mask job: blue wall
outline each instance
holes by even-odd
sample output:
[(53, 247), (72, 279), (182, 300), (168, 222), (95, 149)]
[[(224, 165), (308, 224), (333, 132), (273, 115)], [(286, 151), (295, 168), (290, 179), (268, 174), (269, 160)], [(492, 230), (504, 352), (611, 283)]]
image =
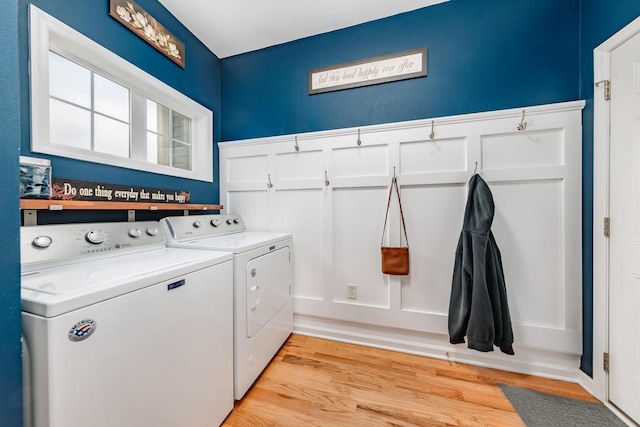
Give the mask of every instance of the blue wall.
[(0, 99), (0, 173), (0, 219), (3, 225), (0, 251), (0, 323), (0, 424), (7, 427), (22, 426), (22, 402), (20, 296), (19, 251), (19, 172), (18, 165), (20, 128), (19, 123), (19, 107), (21, 102), (19, 89), (20, 77), (18, 63), (18, 27), (17, 22), (18, 0), (1, 0), (0, 5), (0, 50), (0, 88), (2, 92)]
[[(21, 76), (27, 76), (28, 45), (28, 8), (31, 3), (150, 74), (178, 90), (214, 112), (214, 140), (216, 144), (220, 137), (219, 113), (220, 109), (220, 60), (213, 54), (156, 0), (136, 0), (137, 4), (156, 19), (186, 45), (186, 69), (179, 67), (131, 31), (109, 16), (109, 0), (31, 0), (20, 0), (20, 54)], [(216, 165), (213, 184), (144, 172), (34, 153), (33, 156), (51, 158), (54, 176), (75, 179), (191, 191), (191, 203), (219, 203), (218, 169)], [(30, 126), (29, 79), (24, 77), (21, 81), (21, 97), (23, 101), (21, 113), (21, 146), (23, 155), (30, 155)], [(214, 164), (217, 165), (217, 144), (214, 148)], [(82, 220), (88, 220), (81, 215)]]
[[(579, 0), (453, 0), (446, 3), (345, 29), (222, 60), (222, 140), (229, 140), (358, 126), (573, 100), (579, 97)], [(428, 77), (310, 96), (307, 92), (307, 71), (311, 69), (415, 48), (428, 47)]]
[(593, 58), (593, 50), (622, 28), (640, 15), (640, 2), (636, 0), (581, 0), (581, 24), (580, 77), (581, 97), (587, 101), (584, 112), (583, 131), (583, 262), (584, 287), (583, 291), (584, 343), (584, 351), (581, 369), (592, 376), (593, 352), (593, 231), (593, 132), (594, 124), (593, 113), (594, 81)]

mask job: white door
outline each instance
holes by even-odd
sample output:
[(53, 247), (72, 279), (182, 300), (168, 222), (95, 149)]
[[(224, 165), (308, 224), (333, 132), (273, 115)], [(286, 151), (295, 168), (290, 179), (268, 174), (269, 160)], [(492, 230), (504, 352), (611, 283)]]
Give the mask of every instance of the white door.
[(610, 299), (609, 340), (610, 363), (609, 386), (609, 400), (637, 422), (640, 422), (640, 238), (640, 33), (611, 52), (611, 89), (610, 197), (611, 236), (610, 241)]

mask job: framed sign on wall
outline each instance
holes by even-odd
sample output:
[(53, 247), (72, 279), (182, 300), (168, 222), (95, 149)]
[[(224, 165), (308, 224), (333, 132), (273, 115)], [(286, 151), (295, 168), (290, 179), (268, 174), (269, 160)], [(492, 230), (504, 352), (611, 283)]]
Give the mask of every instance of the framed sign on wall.
[(185, 69), (185, 45), (163, 26), (132, 0), (110, 0), (109, 15), (129, 29), (181, 67)]
[(380, 56), (314, 69), (308, 71), (308, 95), (353, 88), (427, 76), (427, 47)]

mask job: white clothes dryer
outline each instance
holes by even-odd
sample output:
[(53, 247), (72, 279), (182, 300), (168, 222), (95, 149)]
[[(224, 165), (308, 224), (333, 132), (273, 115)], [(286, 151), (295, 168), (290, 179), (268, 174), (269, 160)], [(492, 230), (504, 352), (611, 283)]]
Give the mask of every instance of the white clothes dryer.
[(93, 427), (188, 426), (219, 426), (233, 408), (233, 377), (232, 256), (226, 252), (184, 250), (166, 247), (166, 239), (157, 221), (139, 222), (79, 224), (21, 227), (22, 295), (22, 318), (25, 347), (25, 425), (39, 427), (89, 426)]
[(293, 331), (292, 269), (293, 246), (292, 235), (288, 233), (262, 232), (247, 231), (241, 217), (237, 215), (214, 214), (163, 218), (160, 222), (165, 229), (170, 247), (227, 251), (233, 253), (234, 263), (234, 396), (237, 401), (242, 398)]

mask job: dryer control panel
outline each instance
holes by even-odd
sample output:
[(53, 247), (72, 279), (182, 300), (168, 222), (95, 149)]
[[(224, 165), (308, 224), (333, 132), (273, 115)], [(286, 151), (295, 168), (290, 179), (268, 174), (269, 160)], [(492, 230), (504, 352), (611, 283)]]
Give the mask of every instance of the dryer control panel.
[(245, 225), (242, 219), (239, 215), (223, 214), (211, 214), (209, 215), (179, 216), (162, 218), (161, 223), (171, 238), (178, 241), (186, 239), (203, 238), (246, 231)]

